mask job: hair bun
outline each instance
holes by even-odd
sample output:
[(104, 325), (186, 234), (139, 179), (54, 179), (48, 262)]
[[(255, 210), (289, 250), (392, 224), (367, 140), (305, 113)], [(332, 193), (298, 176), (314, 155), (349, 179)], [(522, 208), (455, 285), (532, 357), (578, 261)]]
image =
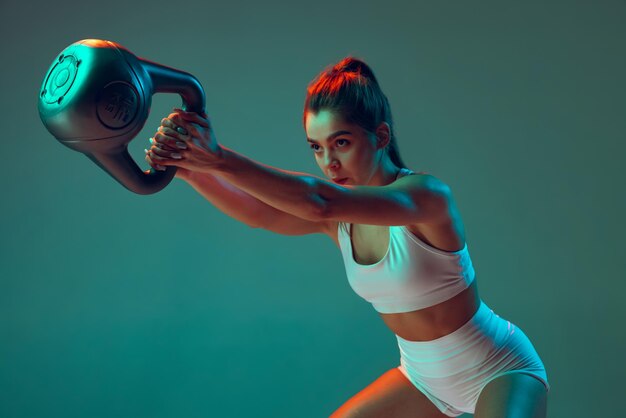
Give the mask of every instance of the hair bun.
[(356, 73), (369, 79), (376, 83), (378, 83), (373, 73), (369, 66), (362, 60), (358, 58), (351, 56), (347, 56), (332, 67), (331, 74), (332, 75), (343, 72), (350, 73)]

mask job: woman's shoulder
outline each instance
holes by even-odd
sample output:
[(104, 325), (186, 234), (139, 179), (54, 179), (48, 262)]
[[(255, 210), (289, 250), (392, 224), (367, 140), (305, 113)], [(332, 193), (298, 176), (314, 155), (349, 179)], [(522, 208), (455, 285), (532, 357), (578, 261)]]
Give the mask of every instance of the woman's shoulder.
[(401, 175), (398, 176), (398, 178), (411, 175), (417, 175), (422, 177), (424, 182), (429, 182), (428, 185), (438, 186), (436, 185), (444, 186), (448, 186), (441, 179), (429, 172), (423, 171), (415, 171), (405, 167), (401, 168)]
[(428, 244), (443, 251), (459, 251), (464, 247), (465, 239), (465, 235), (464, 226), (462, 220), (451, 191), (449, 185), (437, 177), (430, 173), (425, 171), (416, 172), (409, 169), (405, 169), (416, 175), (423, 175), (428, 185), (428, 187), (438, 191), (440, 196), (445, 196), (446, 205), (441, 217), (436, 222), (415, 224), (407, 226), (408, 230)]
[(400, 169), (400, 173), (402, 173), (402, 175), (431, 175), (431, 174), (425, 171), (416, 171), (406, 167), (401, 167)]

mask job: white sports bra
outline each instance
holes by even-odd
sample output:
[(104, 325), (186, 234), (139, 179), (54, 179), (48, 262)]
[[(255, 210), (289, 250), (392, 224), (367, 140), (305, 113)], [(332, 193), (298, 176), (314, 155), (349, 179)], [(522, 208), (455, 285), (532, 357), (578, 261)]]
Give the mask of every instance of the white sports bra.
[[(389, 244), (386, 255), (375, 264), (361, 265), (354, 260), (350, 233), (343, 230), (339, 221), (338, 237), (349, 284), (357, 294), (372, 304), (377, 311), (383, 313), (394, 313), (407, 312), (424, 308), (440, 303), (451, 298), (470, 286), (475, 277), (475, 272), (469, 255), (467, 242), (462, 250), (451, 252), (435, 248), (427, 244), (413, 234), (404, 226), (389, 226)], [(414, 172), (407, 169), (403, 169), (405, 176)]]

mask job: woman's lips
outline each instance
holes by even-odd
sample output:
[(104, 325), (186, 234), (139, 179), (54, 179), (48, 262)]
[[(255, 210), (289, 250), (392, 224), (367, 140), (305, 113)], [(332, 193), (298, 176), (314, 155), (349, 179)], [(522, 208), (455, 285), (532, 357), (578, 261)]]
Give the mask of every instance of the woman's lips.
[(349, 178), (345, 178), (341, 179), (333, 179), (333, 183), (334, 182), (338, 184), (344, 184), (348, 179)]

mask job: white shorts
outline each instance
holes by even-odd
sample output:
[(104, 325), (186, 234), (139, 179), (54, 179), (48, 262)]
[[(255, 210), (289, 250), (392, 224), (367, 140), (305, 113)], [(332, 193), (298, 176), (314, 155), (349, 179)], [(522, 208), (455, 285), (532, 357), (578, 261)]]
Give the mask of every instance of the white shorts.
[(526, 373), (538, 378), (546, 387), (546, 391), (550, 389), (545, 368), (532, 343), (519, 327), (495, 314), (482, 300), (480, 307), (470, 320), (452, 333), (430, 341), (408, 341), (396, 335), (401, 354), (399, 370), (446, 415), (453, 417), (466, 413), (474, 413), (475, 406), (482, 388), (490, 381), (499, 376), (511, 373)]

